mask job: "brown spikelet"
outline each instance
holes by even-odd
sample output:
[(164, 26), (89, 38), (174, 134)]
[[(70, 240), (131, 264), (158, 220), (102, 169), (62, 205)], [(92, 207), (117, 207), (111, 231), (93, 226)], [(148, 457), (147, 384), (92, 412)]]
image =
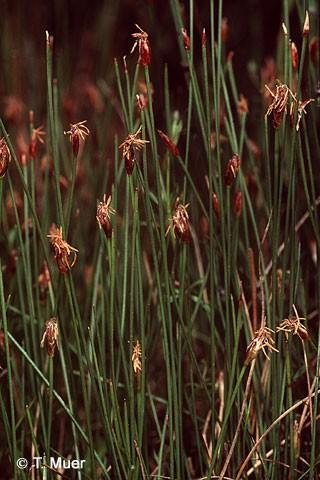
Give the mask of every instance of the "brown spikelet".
[(239, 171), (241, 162), (239, 156), (236, 154), (234, 154), (228, 163), (225, 175), (225, 182), (226, 186), (231, 186), (237, 176), (238, 172)]
[(189, 217), (187, 211), (189, 204), (183, 205), (179, 203), (179, 198), (177, 198), (175, 205), (173, 217), (171, 218), (171, 222), (167, 229), (166, 234), (167, 235), (171, 228), (173, 232), (174, 236), (178, 236), (183, 242), (188, 243), (190, 242), (191, 235), (190, 230), (190, 222)]
[(58, 339), (59, 335), (59, 332), (57, 320), (55, 317), (53, 317), (46, 321), (46, 328), (42, 338), (40, 346), (42, 348), (46, 347), (47, 353), (50, 358), (54, 357), (56, 347), (57, 348), (59, 349)]
[(125, 161), (126, 171), (128, 175), (131, 175), (133, 171), (135, 163), (135, 152), (142, 150), (142, 149), (148, 141), (140, 139), (139, 137), (141, 133), (142, 127), (140, 126), (138, 130), (133, 134), (129, 134), (123, 143), (119, 147), (119, 149), (122, 149), (122, 156)]
[(175, 144), (165, 133), (158, 129), (157, 131), (161, 139), (166, 146), (172, 154), (172, 155), (176, 157), (180, 156), (180, 153), (178, 148)]
[(106, 200), (106, 194), (104, 194), (103, 200), (102, 202), (98, 202), (97, 207), (97, 211), (96, 218), (100, 229), (103, 229), (107, 237), (107, 238), (111, 238), (112, 234), (112, 225), (110, 215), (116, 213), (114, 209), (111, 206), (111, 194)]
[(86, 136), (88, 136), (90, 132), (88, 128), (85, 124), (86, 120), (73, 124), (70, 124), (70, 128), (69, 130), (64, 132), (65, 135), (69, 134), (71, 143), (74, 156), (77, 157), (79, 152), (80, 140), (84, 141)]
[(214, 211), (216, 215), (218, 220), (220, 219), (220, 205), (218, 197), (216, 193), (214, 191), (212, 194), (212, 203), (213, 211)]
[(293, 70), (296, 71), (298, 70), (299, 60), (298, 51), (295, 43), (293, 42), (292, 41), (290, 45), (291, 61)]
[(295, 312), (295, 316), (289, 316), (289, 318), (283, 320), (280, 324), (276, 329), (276, 332), (283, 331), (287, 341), (290, 333), (293, 335), (298, 335), (302, 341), (310, 340), (309, 334), (305, 326), (301, 322), (301, 320), (306, 320), (303, 318), (298, 316), (297, 310), (293, 305)]
[(187, 33), (187, 30), (184, 28), (181, 29), (183, 39), (184, 47), (186, 51), (190, 51), (190, 46), (191, 46), (190, 42), (190, 38)]
[(260, 350), (262, 350), (266, 357), (269, 359), (265, 349), (270, 349), (268, 350), (279, 352), (274, 346), (274, 341), (270, 333), (275, 333), (270, 328), (266, 327), (262, 327), (255, 332), (253, 340), (250, 343), (247, 348), (246, 358), (245, 361), (245, 366), (252, 362), (257, 356)]
[(298, 102), (295, 96), (286, 84), (278, 83), (274, 94), (266, 84), (265, 87), (273, 99), (265, 115), (266, 117), (272, 114), (272, 121), (274, 128), (278, 128), (281, 124), (283, 116), (286, 111), (290, 97), (293, 102)]
[(141, 358), (142, 354), (141, 348), (139, 340), (136, 340), (136, 342), (133, 348), (132, 359), (131, 357), (132, 363), (132, 367), (135, 374), (136, 375), (140, 375), (142, 370)]
[(60, 273), (64, 274), (74, 266), (76, 262), (77, 258), (77, 254), (78, 250), (68, 244), (62, 237), (62, 227), (57, 228), (55, 224), (52, 224), (49, 235), (47, 236), (53, 249), (55, 259)]
[(44, 140), (43, 138), (46, 134), (42, 126), (36, 128), (32, 128), (32, 131), (29, 146), (29, 153), (30, 157), (34, 159), (36, 155), (38, 144), (44, 144)]
[(130, 53), (134, 53), (133, 52), (138, 45), (139, 54), (138, 64), (139, 62), (139, 64), (145, 67), (149, 66), (151, 62), (151, 51), (147, 33), (140, 28), (137, 24), (134, 25), (138, 28), (139, 32), (133, 33), (132, 36), (135, 40), (134, 44)]
[(1, 137), (0, 142), (0, 178), (4, 176), (6, 173), (8, 169), (9, 164), (11, 161), (11, 154), (5, 139)]

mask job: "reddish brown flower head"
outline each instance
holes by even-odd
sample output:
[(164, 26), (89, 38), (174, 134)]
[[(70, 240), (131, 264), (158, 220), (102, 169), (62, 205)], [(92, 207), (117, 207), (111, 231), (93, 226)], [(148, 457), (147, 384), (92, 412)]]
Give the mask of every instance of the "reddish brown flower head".
[(220, 219), (220, 206), (218, 197), (216, 193), (214, 191), (212, 194), (212, 201), (213, 211), (214, 211), (216, 215), (218, 220)]
[(86, 136), (88, 136), (90, 132), (88, 128), (85, 124), (86, 120), (74, 124), (70, 124), (70, 130), (64, 132), (65, 135), (69, 134), (70, 138), (70, 141), (72, 145), (72, 148), (74, 156), (77, 157), (79, 152), (80, 140), (84, 141)]
[(293, 42), (291, 42), (290, 47), (291, 58), (292, 66), (293, 70), (296, 71), (298, 70), (299, 60), (298, 51), (295, 43)]
[(40, 301), (44, 302), (47, 298), (47, 296), (49, 289), (50, 281), (51, 283), (50, 275), (46, 261), (45, 262), (44, 260), (42, 269), (38, 277), (38, 281), (39, 293)]
[(240, 95), (237, 107), (238, 107), (238, 111), (239, 115), (247, 114), (249, 111), (248, 105), (248, 101), (241, 93)]
[(41, 348), (42, 348), (46, 347), (47, 353), (50, 358), (54, 357), (56, 346), (59, 350), (59, 345), (58, 341), (59, 333), (57, 320), (54, 316), (52, 318), (46, 321), (46, 328), (41, 341)]
[(138, 28), (139, 32), (133, 33), (132, 36), (135, 40), (135, 42), (130, 53), (134, 53), (133, 52), (138, 45), (139, 52), (139, 56), (138, 63), (143, 66), (146, 67), (150, 65), (151, 61), (151, 52), (150, 45), (148, 39), (148, 34), (144, 31), (136, 24), (134, 25)]
[(135, 163), (135, 152), (141, 150), (145, 145), (148, 141), (140, 139), (139, 137), (141, 133), (142, 127), (141, 127), (133, 134), (129, 134), (123, 143), (119, 147), (119, 149), (122, 149), (122, 155), (125, 161), (126, 171), (128, 175), (131, 175), (133, 171)]
[(31, 137), (29, 145), (29, 153), (30, 157), (34, 159), (36, 155), (37, 147), (39, 143), (44, 144), (44, 140), (43, 138), (46, 134), (46, 133), (41, 125), (40, 127), (32, 129)]
[(165, 133), (158, 129), (159, 130), (157, 130), (160, 137), (163, 142), (172, 154), (173, 156), (178, 157), (180, 156), (180, 153), (178, 148), (175, 144)]
[(11, 154), (5, 139), (1, 137), (0, 142), (0, 178), (4, 176), (6, 174), (9, 164), (11, 161)]
[(188, 36), (187, 31), (185, 28), (182, 28), (181, 30), (183, 38), (184, 47), (186, 51), (190, 51), (190, 47), (191, 45), (190, 41), (190, 37)]
[(234, 199), (234, 210), (237, 217), (240, 217), (242, 211), (243, 199), (242, 193), (239, 191), (238, 190), (235, 194)]
[(279, 84), (276, 87), (276, 91), (274, 94), (266, 84), (265, 87), (273, 99), (273, 100), (268, 109), (265, 116), (272, 114), (272, 121), (274, 128), (278, 128), (281, 124), (283, 117), (285, 111), (286, 113), (287, 106), (289, 102), (289, 97), (294, 102), (298, 102), (295, 96), (286, 84), (277, 83)]
[(309, 15), (308, 11), (306, 11), (305, 16), (305, 18), (303, 30), (303, 36), (305, 37), (309, 35), (310, 26)]
[(236, 154), (234, 154), (228, 163), (227, 168), (225, 175), (225, 182), (226, 186), (231, 186), (237, 175), (240, 168), (240, 166), (241, 162), (239, 156)]
[(103, 229), (107, 237), (107, 238), (111, 238), (112, 234), (112, 225), (110, 215), (116, 213), (114, 209), (111, 206), (111, 195), (109, 196), (107, 200), (106, 199), (106, 194), (104, 194), (103, 201), (104, 202), (98, 202), (97, 207), (97, 211), (96, 218), (100, 229)]
[(55, 224), (52, 224), (49, 235), (47, 236), (53, 249), (55, 259), (59, 270), (61, 274), (64, 274), (73, 267), (76, 262), (77, 258), (77, 254), (78, 250), (68, 244), (62, 237), (62, 227), (57, 228)]
[(171, 217), (171, 222), (167, 229), (166, 234), (172, 229), (174, 236), (178, 236), (183, 242), (188, 243), (190, 242), (191, 233), (190, 232), (190, 222), (189, 217), (187, 211), (189, 204), (183, 205), (179, 203), (179, 198), (177, 198), (175, 205), (174, 213), (172, 219)]
[(141, 348), (139, 340), (136, 340), (135, 344), (133, 348), (132, 357), (132, 365), (135, 375), (140, 375), (142, 370), (141, 358), (142, 354)]

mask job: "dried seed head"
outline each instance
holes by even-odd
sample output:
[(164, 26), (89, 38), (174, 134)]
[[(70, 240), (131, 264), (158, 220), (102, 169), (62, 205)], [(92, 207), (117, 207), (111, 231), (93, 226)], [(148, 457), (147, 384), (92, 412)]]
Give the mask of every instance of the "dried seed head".
[(38, 277), (38, 281), (39, 293), (40, 301), (44, 302), (47, 298), (47, 295), (49, 290), (49, 286), (51, 282), (50, 275), (46, 261), (45, 262), (44, 260), (42, 269)]
[(273, 100), (268, 109), (265, 115), (266, 117), (271, 114), (273, 115), (273, 124), (274, 128), (278, 128), (282, 121), (284, 113), (285, 112), (289, 101), (289, 96), (292, 102), (298, 102), (295, 96), (286, 84), (277, 83), (279, 84), (276, 87), (276, 91), (274, 94), (266, 84), (265, 87), (268, 91), (271, 96), (272, 96)]
[(50, 358), (54, 357), (56, 347), (59, 349), (58, 339), (59, 335), (58, 325), (57, 320), (54, 316), (52, 318), (46, 321), (46, 328), (42, 338), (40, 346), (42, 348), (46, 347), (47, 353)]
[(237, 217), (240, 217), (242, 211), (243, 199), (242, 193), (241, 191), (237, 191), (235, 194), (234, 199), (234, 210)]
[(96, 218), (100, 229), (103, 229), (107, 237), (107, 238), (111, 238), (112, 234), (112, 225), (110, 215), (116, 213), (114, 209), (111, 206), (111, 195), (109, 196), (107, 200), (106, 199), (106, 194), (104, 194), (103, 201), (104, 202), (98, 202), (97, 207), (97, 211)]
[(212, 201), (213, 211), (214, 211), (216, 215), (218, 220), (220, 219), (220, 206), (218, 197), (216, 193), (214, 191), (212, 194)]
[(172, 229), (174, 236), (178, 236), (183, 242), (188, 243), (190, 242), (191, 233), (190, 232), (190, 224), (189, 217), (187, 211), (189, 204), (183, 205), (179, 203), (179, 198), (177, 198), (176, 202), (173, 216), (170, 220), (171, 222), (167, 229), (166, 234)]
[(74, 124), (70, 124), (70, 130), (64, 132), (65, 135), (69, 134), (70, 138), (70, 141), (72, 145), (73, 155), (77, 158), (79, 150), (80, 140), (84, 141), (86, 136), (88, 136), (90, 132), (88, 128), (85, 124), (86, 120)]
[(57, 228), (55, 224), (52, 224), (49, 235), (47, 236), (53, 249), (55, 259), (59, 270), (61, 274), (65, 274), (69, 270), (75, 265), (77, 258), (77, 254), (78, 250), (68, 244), (62, 237), (62, 227)]
[(298, 51), (296, 45), (294, 42), (291, 42), (290, 44), (290, 48), (292, 67), (294, 71), (297, 71), (298, 69), (299, 60)]
[(236, 154), (234, 154), (228, 163), (225, 175), (225, 182), (226, 186), (231, 186), (237, 175), (240, 168), (241, 161), (240, 160), (239, 156)]
[(247, 348), (247, 352), (245, 361), (245, 365), (247, 365), (256, 358), (260, 350), (262, 350), (265, 356), (269, 359), (265, 349), (269, 349), (270, 351), (274, 351), (279, 352), (274, 346), (274, 341), (270, 333), (275, 333), (270, 328), (266, 327), (262, 327), (257, 331), (255, 332), (253, 340), (250, 343)]
[(184, 47), (186, 51), (190, 51), (190, 47), (191, 45), (190, 41), (190, 37), (188, 36), (187, 31), (185, 28), (182, 28), (181, 30), (183, 38)]
[(119, 147), (119, 149), (122, 149), (122, 155), (125, 161), (126, 170), (128, 175), (132, 174), (135, 162), (135, 151), (138, 150), (138, 151), (142, 149), (148, 141), (140, 139), (139, 137), (141, 133), (142, 127), (140, 126), (138, 130), (133, 134), (129, 134), (123, 143)]
[(132, 359), (132, 365), (135, 375), (140, 375), (140, 374), (142, 370), (141, 358), (142, 354), (141, 347), (138, 339), (136, 342), (133, 348)]
[(46, 133), (41, 125), (40, 127), (36, 128), (32, 128), (31, 139), (30, 138), (29, 149), (29, 153), (30, 157), (34, 159), (36, 155), (37, 147), (39, 143), (44, 144), (44, 140), (43, 138), (46, 134)]
[(301, 320), (305, 320), (305, 318), (299, 317), (296, 309), (294, 305), (293, 306), (295, 312), (295, 316), (291, 316), (290, 315), (288, 319), (284, 319), (276, 329), (277, 332), (282, 331), (285, 333), (286, 340), (288, 341), (289, 333), (292, 333), (292, 335), (298, 335), (302, 341), (306, 340), (310, 340), (309, 334), (305, 326), (301, 322)]
[(161, 139), (166, 146), (175, 158), (180, 156), (180, 153), (178, 148), (175, 144), (165, 133), (158, 129), (157, 131)]
[(9, 164), (11, 161), (11, 154), (7, 144), (5, 138), (1, 138), (0, 141), (0, 178), (4, 176), (6, 174)]
[(143, 66), (146, 67), (150, 65), (151, 61), (151, 52), (150, 45), (148, 39), (148, 34), (144, 31), (136, 24), (134, 25), (138, 28), (139, 32), (133, 33), (132, 36), (135, 40), (135, 41), (130, 53), (134, 53), (133, 52), (138, 45), (139, 52), (139, 56), (138, 63)]

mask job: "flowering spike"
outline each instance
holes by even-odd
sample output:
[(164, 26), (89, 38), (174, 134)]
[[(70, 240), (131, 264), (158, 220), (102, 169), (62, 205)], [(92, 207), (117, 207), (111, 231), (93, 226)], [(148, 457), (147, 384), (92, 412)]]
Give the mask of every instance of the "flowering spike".
[(277, 332), (282, 331), (284, 332), (287, 342), (288, 340), (289, 333), (292, 333), (292, 335), (298, 335), (302, 341), (306, 340), (310, 340), (309, 334), (305, 326), (300, 321), (306, 319), (299, 317), (295, 305), (293, 307), (295, 312), (295, 316), (291, 316), (290, 315), (288, 319), (284, 319), (276, 329)]
[(138, 45), (139, 52), (139, 56), (138, 63), (143, 66), (146, 67), (150, 65), (151, 61), (151, 52), (150, 45), (148, 39), (148, 34), (144, 31), (136, 24), (134, 25), (138, 28), (139, 32), (134, 33), (133, 32), (132, 37), (136, 39), (130, 53), (134, 53), (133, 52)]
[(36, 154), (37, 148), (37, 147), (39, 143), (44, 144), (44, 140), (43, 138), (46, 134), (46, 133), (41, 125), (40, 127), (36, 128), (32, 128), (32, 130), (31, 137), (29, 145), (29, 153), (30, 157), (34, 159)]
[(247, 352), (245, 361), (245, 365), (247, 365), (253, 361), (257, 356), (260, 350), (262, 350), (266, 357), (269, 358), (265, 350), (267, 348), (274, 351), (279, 352), (274, 346), (274, 341), (270, 333), (274, 333), (273, 330), (267, 327), (262, 327), (257, 331), (255, 332), (253, 340), (250, 343), (247, 348)]
[(296, 71), (298, 70), (299, 59), (298, 52), (297, 48), (294, 42), (291, 42), (290, 47), (291, 58), (292, 66), (293, 70)]
[(52, 318), (46, 321), (46, 328), (42, 338), (40, 346), (42, 348), (46, 347), (47, 353), (50, 358), (54, 357), (56, 346), (59, 350), (58, 336), (59, 338), (59, 332), (57, 320), (54, 316)]
[(0, 141), (0, 178), (4, 176), (6, 173), (8, 169), (9, 164), (11, 161), (11, 154), (7, 144), (5, 138), (1, 138)]
[(88, 128), (85, 124), (86, 120), (74, 124), (70, 124), (70, 130), (64, 132), (65, 135), (69, 134), (70, 138), (70, 141), (72, 145), (73, 155), (77, 158), (79, 150), (80, 140), (84, 141), (86, 136), (88, 136), (90, 132)]
[(220, 206), (218, 197), (216, 193), (214, 191), (212, 194), (212, 201), (213, 211), (214, 211), (216, 215), (218, 220), (220, 219)]
[(179, 149), (178, 148), (175, 144), (165, 133), (158, 129), (157, 131), (160, 137), (163, 142), (167, 147), (170, 151), (174, 157), (179, 157), (180, 155)]
[(136, 342), (133, 348), (132, 359), (132, 365), (135, 375), (140, 375), (142, 370), (141, 358), (142, 354), (141, 348), (139, 340), (136, 340)]
[(116, 213), (114, 209), (111, 206), (111, 195), (109, 196), (107, 200), (106, 199), (106, 194), (104, 194), (103, 201), (104, 202), (99, 202), (97, 206), (97, 211), (96, 218), (100, 229), (103, 229), (107, 237), (107, 238), (111, 238), (112, 234), (112, 226), (111, 222), (110, 215)]
[(77, 254), (78, 250), (68, 244), (62, 237), (62, 227), (57, 228), (55, 224), (52, 224), (48, 237), (53, 249), (55, 259), (60, 273), (64, 274), (73, 267), (76, 262), (77, 258)]
[(239, 171), (241, 162), (239, 156), (236, 154), (234, 154), (228, 163), (227, 168), (225, 175), (225, 182), (226, 186), (231, 186)]
[(189, 217), (187, 211), (189, 204), (183, 205), (179, 203), (179, 198), (177, 198), (175, 205), (174, 213), (172, 219), (171, 217), (171, 222), (167, 229), (166, 236), (171, 228), (175, 237), (176, 234), (183, 242), (188, 243), (190, 242), (190, 235), (191, 237), (190, 228), (190, 222)]
[(141, 133), (142, 127), (140, 126), (138, 130), (133, 134), (129, 134), (123, 143), (119, 147), (119, 149), (122, 149), (122, 155), (125, 161), (126, 170), (128, 175), (131, 175), (133, 171), (135, 163), (135, 151), (138, 150), (142, 150), (142, 149), (148, 141), (140, 139), (139, 137)]
[(239, 116), (240, 115), (248, 114), (249, 110), (248, 105), (248, 100), (243, 96), (245, 95), (241, 94), (240, 95), (237, 106)]
[(190, 37), (188, 36), (187, 31), (185, 28), (182, 28), (181, 30), (183, 38), (184, 46), (184, 47), (186, 51), (190, 51), (190, 47), (191, 45), (190, 41)]
[(281, 124), (283, 118), (284, 112), (286, 112), (287, 107), (289, 100), (289, 95), (293, 102), (297, 102), (296, 97), (286, 84), (277, 83), (279, 84), (276, 87), (276, 91), (274, 94), (266, 84), (265, 87), (268, 91), (271, 96), (272, 96), (273, 100), (268, 109), (265, 115), (266, 117), (271, 114), (274, 116), (272, 121), (274, 128), (278, 128)]

